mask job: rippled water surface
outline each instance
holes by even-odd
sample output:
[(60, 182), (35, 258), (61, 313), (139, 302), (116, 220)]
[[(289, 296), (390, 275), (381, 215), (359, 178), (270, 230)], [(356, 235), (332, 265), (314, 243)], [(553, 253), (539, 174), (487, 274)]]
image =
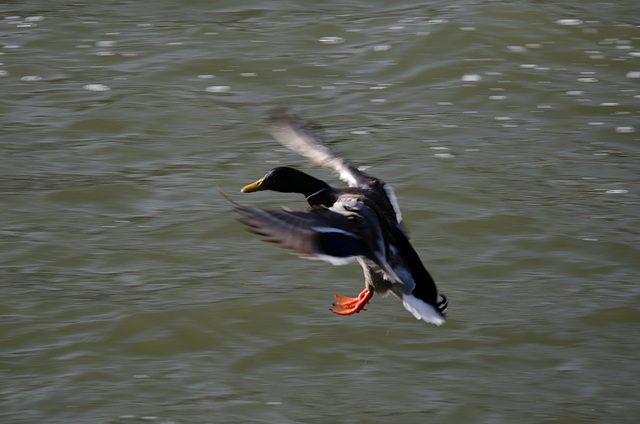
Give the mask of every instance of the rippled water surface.
[[(0, 200), (0, 420), (4, 423), (224, 423), (253, 422), (276, 423), (633, 423), (640, 414), (640, 248), (638, 223), (640, 216), (640, 11), (634, 2), (567, 1), (563, 2), (438, 1), (248, 2), (212, 1), (26, 2), (0, 4)], [(239, 194), (239, 189), (280, 163), (297, 167), (336, 184), (338, 179), (278, 145), (265, 131), (264, 116), (272, 106), (295, 105), (322, 125), (331, 144), (358, 165), (395, 186), (414, 245), (450, 302), (448, 322), (439, 328), (414, 319), (394, 297), (374, 297), (366, 312), (344, 318), (328, 312), (334, 294), (356, 295), (363, 285), (359, 266), (337, 267), (288, 255), (246, 233), (215, 186), (223, 187), (235, 201), (264, 207), (305, 206), (301, 196), (279, 193)]]

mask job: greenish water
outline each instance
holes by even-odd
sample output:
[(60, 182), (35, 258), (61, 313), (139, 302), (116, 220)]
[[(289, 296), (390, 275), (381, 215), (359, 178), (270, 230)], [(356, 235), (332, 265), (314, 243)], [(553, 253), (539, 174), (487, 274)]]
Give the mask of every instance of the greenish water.
[[(0, 420), (4, 423), (232, 423), (243, 422), (286, 423), (633, 423), (640, 414), (639, 382), (640, 266), (640, 139), (640, 14), (634, 2), (429, 2), (212, 2), (184, 0), (180, 2), (10, 2), (0, 6)], [(269, 108), (282, 104), (297, 106), (322, 125), (335, 149), (395, 187), (413, 243), (450, 303), (448, 322), (439, 328), (414, 319), (395, 298), (374, 297), (367, 312), (345, 318), (329, 313), (334, 294), (355, 295), (364, 287), (359, 266), (336, 267), (291, 256), (247, 234), (215, 187), (221, 186), (238, 202), (265, 207), (304, 206), (301, 197), (279, 193), (239, 194), (239, 189), (279, 164), (295, 166), (336, 184), (338, 179), (278, 145), (265, 131), (264, 117)]]

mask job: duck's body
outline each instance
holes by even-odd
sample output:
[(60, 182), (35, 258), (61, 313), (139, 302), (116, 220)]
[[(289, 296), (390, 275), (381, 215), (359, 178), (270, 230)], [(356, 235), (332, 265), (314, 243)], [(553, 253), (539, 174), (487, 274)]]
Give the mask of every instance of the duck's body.
[(273, 119), (272, 134), (284, 145), (298, 152), (316, 164), (333, 168), (351, 187), (337, 188), (300, 171), (287, 167), (276, 167), (263, 178), (243, 188), (243, 192), (266, 190), (302, 193), (312, 208), (305, 210), (264, 210), (235, 204), (237, 209), (245, 218), (244, 222), (265, 239), (306, 257), (322, 259), (337, 265), (357, 259), (363, 269), (365, 277), (365, 289), (356, 299), (336, 295), (338, 309), (332, 312), (345, 315), (359, 312), (373, 295), (392, 293), (403, 300), (403, 305), (417, 318), (439, 325), (444, 322), (444, 311), (447, 305), (446, 299), (439, 300), (435, 284), (410, 243), (407, 233), (401, 225), (401, 217), (393, 191), (381, 180), (365, 175), (328, 149), (304, 124), (296, 115), (278, 114)]

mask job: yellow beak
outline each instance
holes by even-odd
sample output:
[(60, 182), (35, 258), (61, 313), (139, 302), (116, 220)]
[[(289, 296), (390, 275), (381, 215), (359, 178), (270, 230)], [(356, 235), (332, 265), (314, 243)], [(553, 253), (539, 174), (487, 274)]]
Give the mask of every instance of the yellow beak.
[(247, 185), (241, 189), (241, 192), (244, 193), (257, 192), (255, 191), (267, 190), (267, 189), (264, 184), (264, 178), (262, 178), (257, 181), (251, 184)]

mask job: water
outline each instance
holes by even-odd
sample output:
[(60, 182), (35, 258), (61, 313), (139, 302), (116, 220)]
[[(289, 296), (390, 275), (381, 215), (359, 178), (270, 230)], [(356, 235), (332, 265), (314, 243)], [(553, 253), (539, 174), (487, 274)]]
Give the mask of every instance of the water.
[[(635, 422), (640, 412), (639, 326), (639, 121), (640, 34), (634, 2), (409, 2), (183, 2), (76, 2), (45, 9), (41, 2), (29, 1), (0, 5), (1, 158), (0, 414), (1, 422), (198, 423), (276, 422), (281, 423), (444, 423)], [(331, 143), (346, 156), (395, 187), (416, 248), (450, 302), (449, 320), (440, 328), (415, 320), (395, 298), (374, 297), (367, 312), (345, 318), (328, 313), (333, 294), (354, 295), (363, 287), (359, 266), (334, 267), (293, 257), (247, 234), (217, 190), (217, 184), (239, 202), (266, 207), (304, 206), (303, 198), (279, 193), (239, 194), (238, 190), (280, 163), (295, 166), (336, 184), (336, 178), (276, 144), (265, 131), (264, 117), (270, 106), (296, 105), (322, 124)]]

